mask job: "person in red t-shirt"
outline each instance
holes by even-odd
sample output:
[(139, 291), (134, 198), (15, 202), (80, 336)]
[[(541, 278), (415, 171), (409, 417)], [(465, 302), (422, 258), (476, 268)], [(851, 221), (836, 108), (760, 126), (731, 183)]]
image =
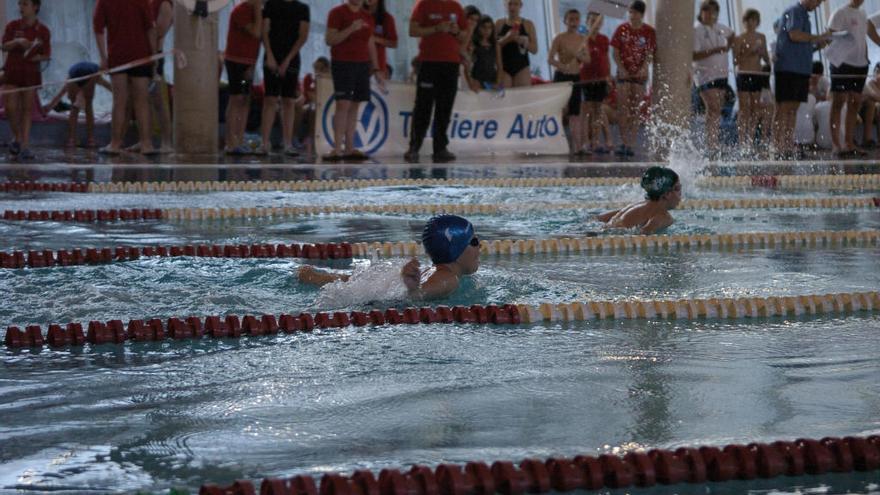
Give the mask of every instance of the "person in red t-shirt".
[(227, 73), (229, 100), (227, 105), (226, 122), (225, 154), (240, 155), (250, 153), (250, 148), (243, 143), (250, 108), (249, 97), (254, 75), (254, 70), (259, 54), (262, 35), (262, 0), (244, 0), (235, 6), (230, 16), (224, 61)]
[(396, 29), (395, 18), (385, 9), (385, 0), (365, 0), (364, 7), (370, 14), (373, 18), (374, 24), (374, 41), (376, 45), (379, 69), (381, 70), (386, 80), (391, 78), (392, 70), (387, 61), (387, 48), (395, 49), (398, 45), (398, 34)]
[(4, 67), (4, 89), (30, 88), (4, 95), (4, 104), (14, 139), (8, 148), (13, 156), (18, 155), (23, 159), (33, 159), (33, 154), (29, 149), (29, 142), (32, 119), (32, 109), (34, 98), (34, 87), (42, 84), (40, 62), (50, 59), (51, 53), (51, 35), (49, 29), (36, 18), (42, 4), (40, 0), (18, 0), (21, 18), (7, 24), (4, 31), (2, 49), (7, 55)]
[(420, 38), (418, 61), (419, 65), (415, 106), (413, 112), (409, 148), (404, 157), (407, 162), (414, 163), (419, 162), (419, 152), (431, 124), (432, 112), (434, 116), (433, 151), (432, 159), (440, 164), (456, 160), (456, 156), (448, 150), (449, 139), (447, 132), (457, 91), (462, 52), (467, 43), (468, 21), (460, 4), (454, 0), (419, 0), (414, 7), (410, 20), (409, 33), (411, 37)]
[(360, 103), (370, 101), (370, 84), (371, 72), (382, 82), (382, 74), (379, 68), (372, 16), (362, 8), (362, 0), (348, 0), (347, 2), (334, 8), (329, 12), (325, 40), (331, 48), (331, 71), (334, 87), (335, 111), (333, 118), (333, 140), (334, 150), (322, 157), (325, 161), (352, 160), (364, 160), (368, 156), (362, 151), (357, 149), (356, 137), (357, 121)]
[[(147, 58), (157, 52), (156, 28), (148, 4), (143, 0), (97, 0), (93, 17), (93, 27), (100, 56), (102, 69), (117, 67)], [(152, 143), (150, 129), (150, 118), (148, 85), (154, 73), (152, 62), (146, 62), (123, 71), (116, 72), (111, 75), (111, 82), (113, 89), (113, 101), (111, 142), (99, 152), (106, 154), (117, 154), (121, 152), (127, 125), (126, 107), (130, 96), (138, 126), (141, 154), (152, 155), (157, 153)]]
[[(161, 141), (160, 152), (165, 153), (171, 152), (173, 148), (172, 125), (169, 88), (164, 73), (165, 60), (161, 59), (156, 62), (156, 72), (159, 77), (150, 93), (153, 127), (159, 127)], [(150, 0), (151, 12), (156, 28), (156, 51), (163, 51), (166, 36), (173, 24), (173, 0)]]
[(603, 16), (595, 12), (589, 12), (587, 19), (587, 25), (591, 27), (586, 39), (586, 56), (584, 57), (580, 75), (582, 83), (583, 95), (582, 113), (584, 114), (585, 132), (590, 134), (590, 141), (592, 152), (599, 154), (606, 154), (611, 151), (603, 146), (600, 137), (604, 119), (602, 108), (602, 103), (608, 95), (608, 81), (610, 76), (609, 47), (609, 39), (604, 35), (600, 33), (603, 21)]
[(629, 8), (629, 22), (619, 25), (612, 38), (611, 45), (614, 49), (614, 59), (618, 68), (617, 76), (621, 117), (620, 122), (621, 146), (614, 152), (619, 156), (633, 156), (640, 124), (640, 107), (643, 101), (650, 68), (656, 49), (656, 37), (654, 28), (642, 22), (646, 7), (642, 0), (634, 0)]

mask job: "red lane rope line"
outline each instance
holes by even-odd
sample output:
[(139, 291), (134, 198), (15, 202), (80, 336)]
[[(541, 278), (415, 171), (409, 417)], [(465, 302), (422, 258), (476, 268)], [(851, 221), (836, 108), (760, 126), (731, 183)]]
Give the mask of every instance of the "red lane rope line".
[(72, 183), (50, 182), (18, 181), (9, 181), (5, 182), (0, 182), (0, 192), (60, 192), (83, 193), (88, 193), (88, 183)]
[[(490, 495), (494, 493), (513, 495), (581, 490), (614, 489), (685, 483), (723, 482), (733, 480), (769, 479), (784, 476), (818, 475), (833, 472), (873, 471), (880, 468), (880, 436), (810, 439), (741, 445), (685, 447), (674, 450), (655, 449), (645, 452), (630, 452), (623, 456), (604, 454), (597, 457), (580, 455), (573, 458), (525, 459), (517, 465), (508, 461), (496, 461), (490, 465), (482, 461), (469, 462), (463, 465), (442, 464), (433, 469), (418, 464), (405, 472), (395, 469), (384, 469), (376, 476), (369, 470), (357, 470), (350, 476), (333, 473), (323, 474), (319, 483), (310, 475), (301, 475), (286, 479), (265, 478), (260, 485), (260, 495)], [(209, 484), (202, 485), (199, 495), (256, 495), (256, 490), (250, 481), (241, 480), (225, 487)]]
[(184, 256), (220, 258), (294, 258), (317, 259), (353, 259), (351, 243), (317, 243), (311, 244), (197, 245), (100, 248), (79, 248), (63, 250), (40, 250), (0, 252), (0, 269), (41, 268), (55, 266), (69, 266), (89, 264), (104, 264), (138, 259), (142, 257), (180, 257)]
[(45, 337), (39, 324), (26, 326), (24, 331), (15, 326), (8, 326), (4, 343), (10, 348), (41, 348), (46, 344), (52, 347), (81, 346), (88, 342), (93, 345), (110, 344), (122, 344), (127, 341), (140, 342), (211, 338), (239, 338), (243, 336), (262, 336), (283, 333), (288, 334), (323, 329), (343, 328), (351, 326), (384, 325), (409, 325), (435, 323), (501, 324), (519, 324), (521, 320), (517, 305), (508, 304), (503, 306), (481, 305), (449, 307), (373, 310), (369, 312), (328, 312), (256, 316), (250, 315), (241, 318), (235, 315), (179, 318), (140, 320), (130, 320), (126, 326), (122, 320), (92, 321), (85, 326), (81, 323), (50, 324)]
[(99, 210), (32, 210), (28, 211), (22, 210), (4, 210), (2, 219), (8, 221), (46, 221), (92, 223), (96, 221), (101, 222), (154, 220), (163, 219), (163, 213), (161, 209), (103, 209)]

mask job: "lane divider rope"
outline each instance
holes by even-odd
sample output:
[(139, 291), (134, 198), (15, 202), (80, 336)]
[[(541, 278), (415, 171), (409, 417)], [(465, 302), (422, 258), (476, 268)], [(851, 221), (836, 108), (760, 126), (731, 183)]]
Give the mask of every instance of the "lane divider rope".
[[(581, 455), (571, 458), (555, 457), (544, 460), (526, 459), (517, 464), (507, 461), (484, 462), (474, 461), (463, 464), (441, 464), (434, 469), (423, 465), (415, 465), (408, 471), (386, 468), (376, 476), (370, 470), (357, 470), (351, 476), (335, 473), (324, 474), (318, 483), (311, 475), (298, 475), (288, 479), (268, 478), (262, 480), (259, 490), (260, 495), (342, 495), (346, 494), (383, 495), (516, 495), (583, 490), (615, 489), (684, 483), (699, 484), (737, 480), (769, 479), (784, 476), (820, 475), (830, 473), (868, 472), (880, 469), (880, 435), (864, 437), (826, 437), (819, 440), (801, 438), (797, 440), (715, 446), (682, 447), (675, 450), (653, 449), (646, 451), (631, 451), (622, 456), (613, 454)], [(229, 486), (201, 485), (199, 495), (256, 495), (255, 487), (249, 480), (239, 480)]]
[[(637, 185), (640, 179), (636, 177), (582, 177), (578, 178), (494, 178), (412, 179), (408, 178), (388, 179), (353, 179), (286, 181), (193, 181), (88, 183), (85, 192), (81, 190), (83, 186), (79, 183), (69, 186), (74, 192), (105, 193), (179, 193), (183, 192), (196, 193), (232, 191), (327, 191), (377, 187), (420, 186), (513, 187), (591, 187)], [(697, 185), (708, 187), (728, 188), (815, 189), (875, 189), (880, 186), (880, 174), (846, 174), (842, 175), (765, 175), (743, 176), (716, 176), (702, 177), (697, 180)], [(55, 186), (46, 186), (38, 182), (0, 182), (0, 192), (26, 192), (48, 190)]]
[(349, 259), (353, 258), (352, 245), (348, 243), (318, 243), (314, 244), (296, 244), (210, 245), (162, 246), (64, 249), (56, 251), (50, 250), (13, 251), (12, 253), (0, 252), (0, 268), (10, 269), (31, 268), (41, 268), (55, 266), (71, 266), (89, 264), (103, 264), (115, 262), (136, 260), (142, 257), (181, 257), (186, 256), (216, 258), (294, 258), (317, 259)]
[[(633, 253), (682, 250), (695, 251), (718, 251), (731, 249), (857, 247), (880, 245), (880, 230), (830, 231), (673, 235), (615, 235), (575, 238), (482, 240), (480, 247), (482, 255), (491, 256), (588, 254), (629, 254)], [(205, 245), (83, 248), (0, 252), (0, 268), (13, 269), (109, 263), (119, 261), (128, 261), (144, 257), (179, 257), (186, 256), (220, 258), (282, 258), (337, 259), (421, 256), (425, 254), (423, 245), (413, 241), (394, 242), (350, 243)]]
[(513, 325), (538, 323), (600, 320), (667, 319), (685, 320), (784, 317), (797, 317), (815, 315), (847, 315), (880, 310), (880, 293), (875, 291), (817, 295), (665, 300), (629, 300), (562, 303), (546, 303), (538, 305), (514, 304), (481, 306), (431, 307), (347, 312), (329, 312), (253, 316), (172, 317), (165, 322), (157, 317), (149, 320), (131, 319), (126, 326), (121, 319), (102, 322), (50, 324), (45, 337), (39, 325), (28, 325), (23, 332), (18, 326), (8, 326), (5, 339), (8, 348), (41, 347), (45, 344), (55, 347), (89, 344), (97, 345), (114, 343), (193, 339), (209, 336), (215, 338), (237, 338), (243, 336), (258, 336), (354, 326), (447, 323)]
[[(665, 250), (713, 251), (736, 248), (813, 247), (850, 247), (875, 245), (880, 244), (880, 230), (858, 231), (814, 231), (718, 234), (644, 235), (606, 235), (576, 238), (482, 240), (481, 253), (485, 255), (594, 254), (621, 254)], [(375, 255), (383, 257), (417, 256), (425, 254), (421, 243), (410, 241), (392, 242), (352, 243), (353, 256), (370, 258)]]
[[(8, 221), (47, 221), (84, 223), (153, 220), (157, 219), (173, 221), (201, 221), (231, 219), (285, 218), (331, 214), (407, 214), (430, 215), (445, 213), (449, 214), (470, 215), (476, 214), (491, 215), (521, 211), (574, 210), (591, 210), (620, 208), (626, 206), (627, 202), (570, 202), (546, 204), (414, 204), (272, 207), (131, 209), (65, 210), (4, 210), (2, 219)], [(762, 198), (684, 200), (677, 209), (684, 210), (766, 209), (771, 208), (871, 208), (880, 207), (880, 197), (870, 198), (825, 197), (821, 198)]]

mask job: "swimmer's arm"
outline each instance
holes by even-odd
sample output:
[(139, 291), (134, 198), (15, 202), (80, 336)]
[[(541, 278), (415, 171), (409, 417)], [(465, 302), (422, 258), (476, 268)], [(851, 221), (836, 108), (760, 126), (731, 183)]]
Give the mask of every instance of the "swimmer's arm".
[(661, 216), (654, 216), (641, 228), (640, 233), (643, 235), (651, 235), (672, 225), (673, 221), (671, 215), (667, 215)]
[(619, 210), (614, 210), (598, 215), (597, 215), (596, 219), (601, 222), (606, 223), (609, 221), (616, 215), (621, 211)]
[(102, 76), (98, 76), (100, 77), (97, 77), (96, 84), (100, 86), (105, 88), (107, 90), (112, 92), (112, 87), (111, 83)]
[(301, 282), (313, 285), (322, 286), (339, 281), (348, 281), (351, 276), (340, 274), (335, 274), (316, 269), (311, 266), (303, 266), (298, 273), (298, 277)]
[(457, 277), (447, 272), (435, 271), (423, 284), (421, 281), (421, 273), (419, 261), (417, 259), (413, 259), (405, 265), (401, 271), (401, 275), (408, 292), (410, 298), (416, 300), (425, 300), (441, 298), (448, 296), (458, 288), (458, 281)]
[(53, 98), (50, 102), (42, 107), (42, 113), (45, 115), (57, 106), (62, 99), (64, 95), (68, 93), (71, 84), (72, 85), (76, 83), (66, 83), (62, 88)]

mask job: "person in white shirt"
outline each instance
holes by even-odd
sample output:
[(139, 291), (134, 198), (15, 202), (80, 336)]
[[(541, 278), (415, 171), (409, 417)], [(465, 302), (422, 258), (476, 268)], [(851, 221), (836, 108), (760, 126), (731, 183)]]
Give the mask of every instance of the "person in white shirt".
[[(869, 61), (867, 55), (867, 36), (880, 46), (880, 38), (873, 23), (869, 23), (865, 12), (860, 8), (865, 0), (850, 0), (848, 4), (836, 9), (830, 19), (829, 28), (835, 35), (825, 54), (831, 65), (831, 82), (832, 102), (830, 116), (832, 149), (838, 157), (866, 156), (865, 152), (857, 148), (854, 143), (854, 136), (858, 112), (869, 68)], [(841, 111), (845, 104), (847, 108), (847, 117), (844, 123), (844, 143), (840, 140), (838, 131), (841, 123)]]
[(720, 7), (716, 0), (704, 0), (701, 5), (698, 21), (695, 25), (693, 61), (695, 80), (701, 97), (706, 108), (706, 147), (710, 153), (718, 150), (718, 139), (720, 127), (720, 120), (725, 91), (728, 85), (728, 77), (729, 67), (728, 54), (734, 34), (732, 29), (717, 23)]

